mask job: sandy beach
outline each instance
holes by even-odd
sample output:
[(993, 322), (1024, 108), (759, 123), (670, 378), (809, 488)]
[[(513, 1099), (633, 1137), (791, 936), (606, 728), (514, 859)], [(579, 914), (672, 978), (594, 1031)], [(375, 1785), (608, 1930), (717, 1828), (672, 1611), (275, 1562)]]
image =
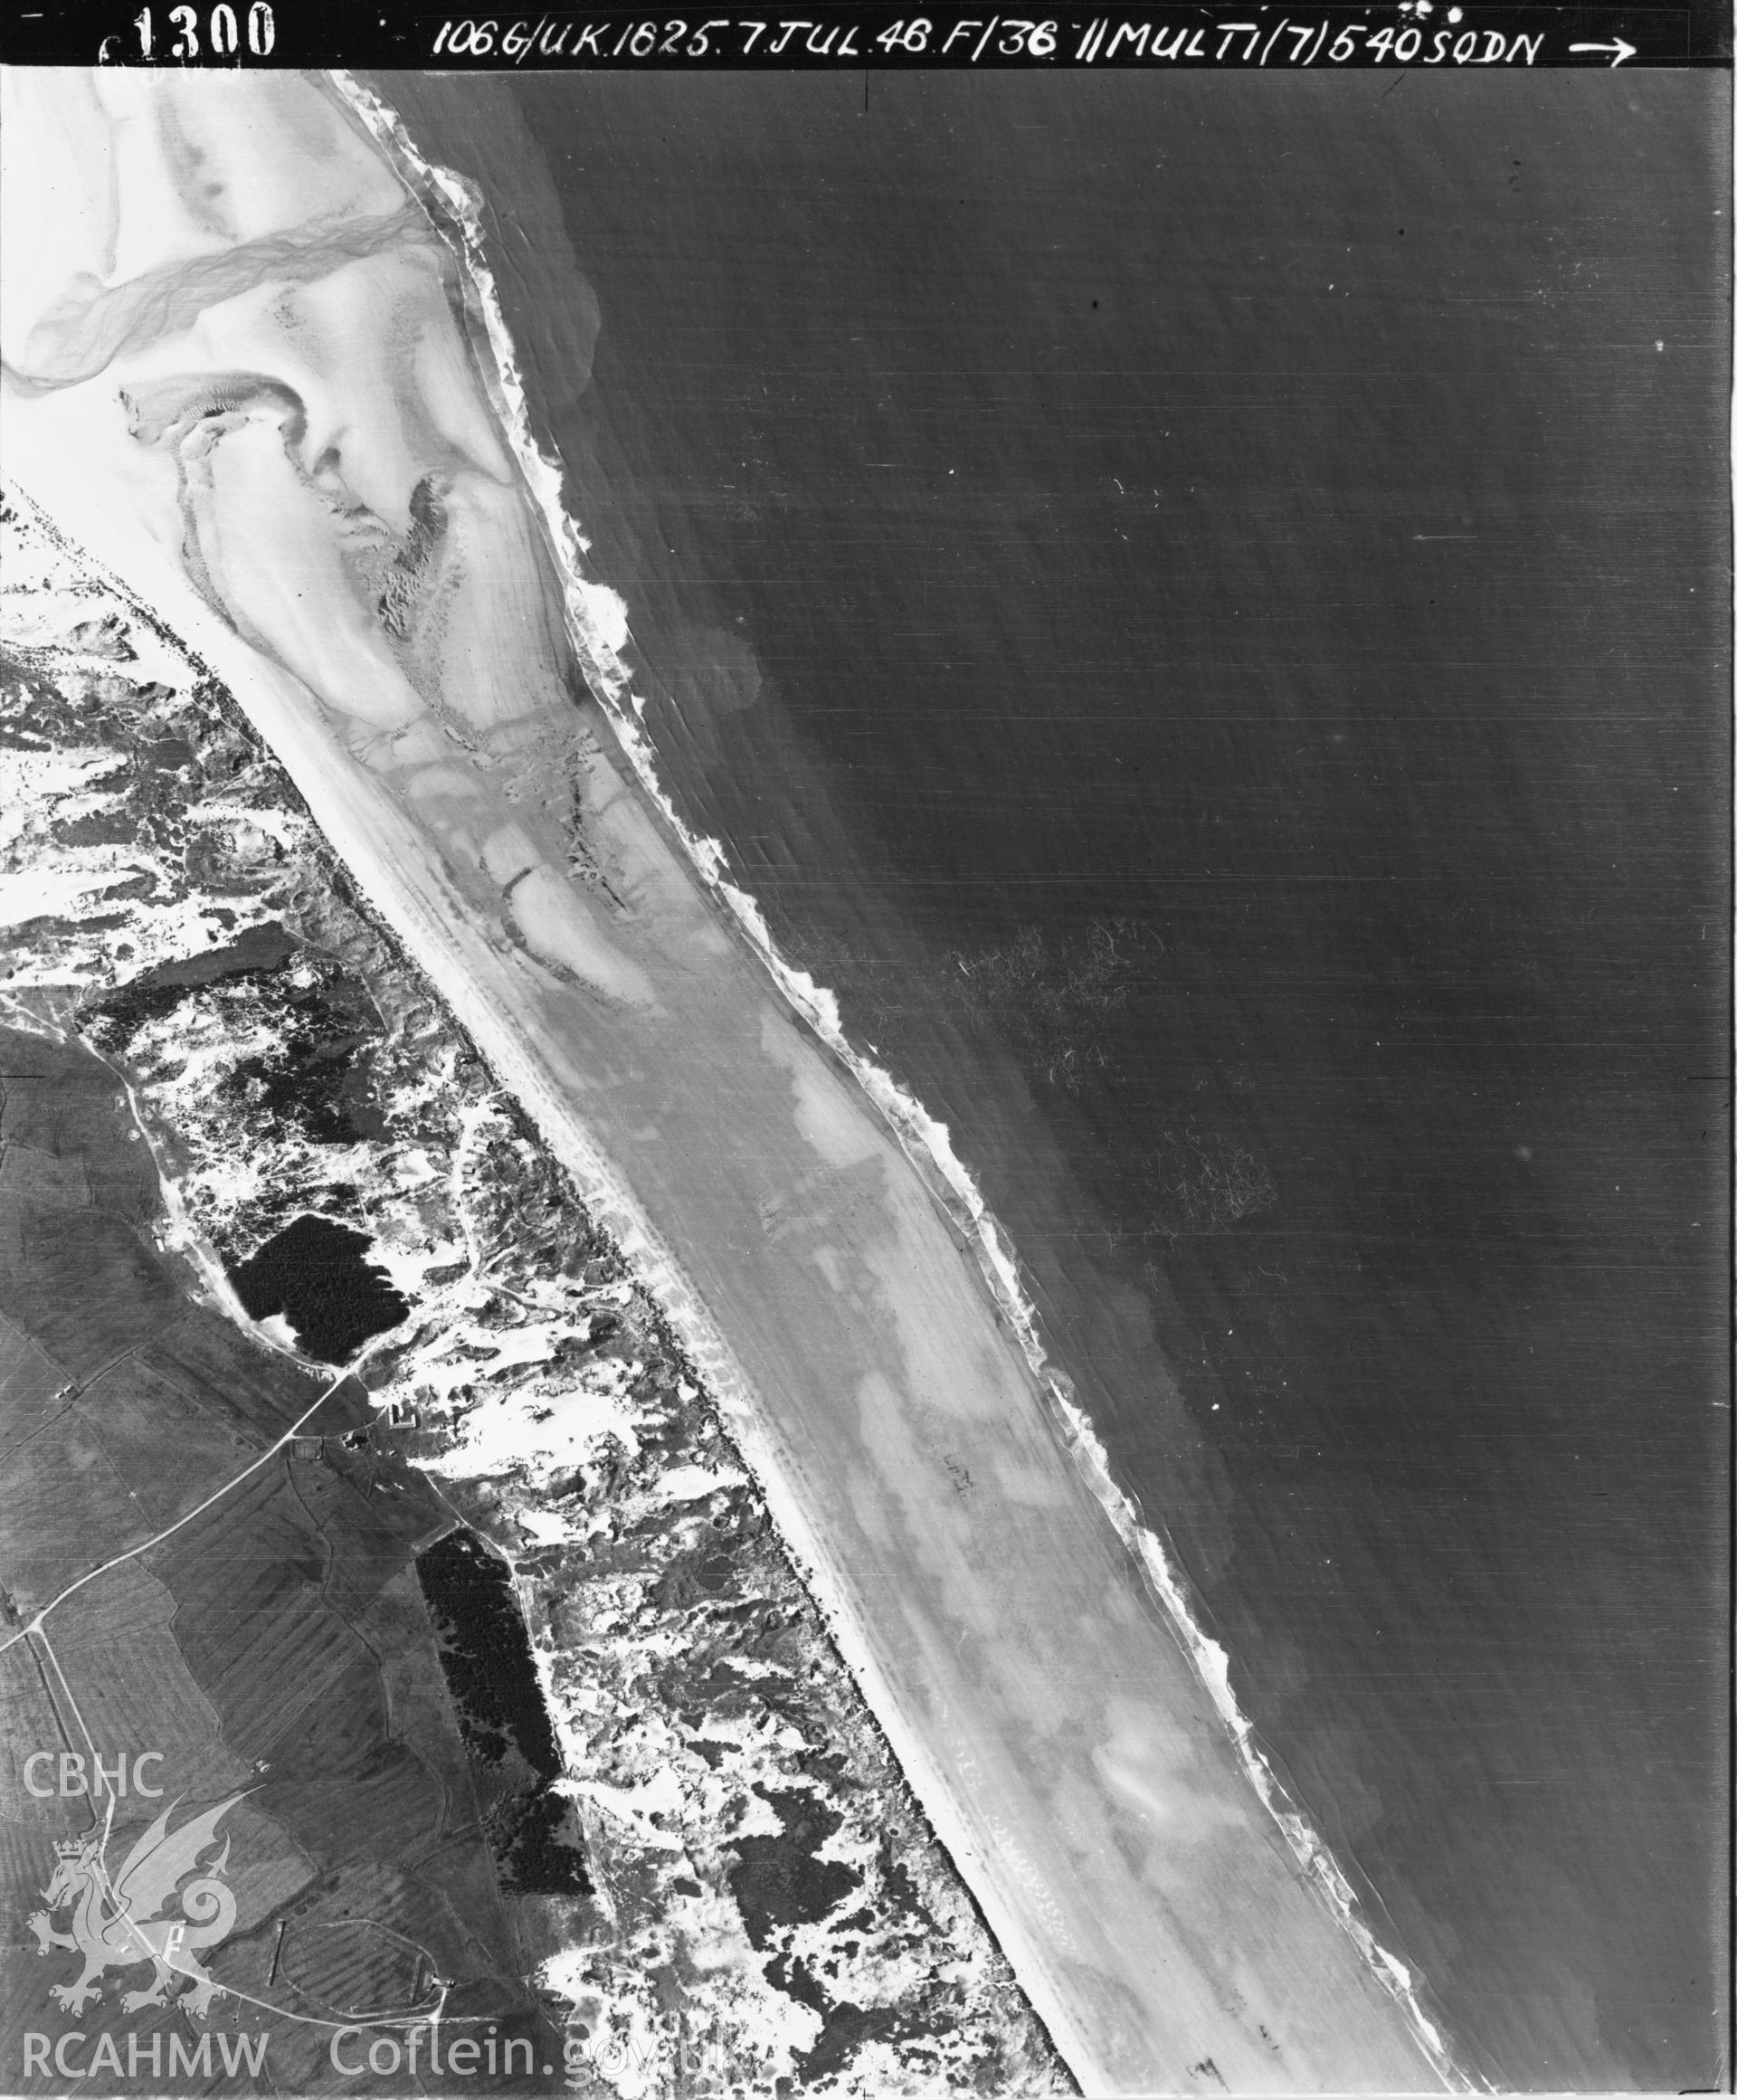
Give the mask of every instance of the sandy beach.
[[(632, 706), (604, 651), (624, 639), (610, 594), (576, 591), (524, 470), (480, 289), (339, 97), (299, 81), (30, 81), (17, 148), (130, 170), (115, 224), (105, 190), (53, 192), (65, 218), (14, 283), (4, 426), (7, 474), (210, 664), (280, 756), (333, 847), (671, 1314), (923, 1804), (1064, 2057), (1087, 2093), (1440, 2090), (1453, 2073), (1395, 1966), (1385, 1979), (1267, 1804), (1185, 1639), (1106, 1513), (1087, 1462), (985, 1269), (986, 1242), (914, 1130), (899, 1130), (799, 1013), (646, 791), (619, 738)], [(188, 166), (217, 186), (195, 209)]]

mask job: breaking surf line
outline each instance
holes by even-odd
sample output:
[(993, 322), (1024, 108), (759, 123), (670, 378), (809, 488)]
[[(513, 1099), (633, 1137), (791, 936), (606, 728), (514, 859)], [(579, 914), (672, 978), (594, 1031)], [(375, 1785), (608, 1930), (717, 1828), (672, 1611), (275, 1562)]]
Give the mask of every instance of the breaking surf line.
[(423, 204), (438, 232), (457, 248), (493, 358), (495, 405), (526, 486), (542, 518), (562, 579), (568, 634), (587, 681), (641, 784), (708, 888), (729, 911), (788, 1002), (850, 1071), (971, 1244), (995, 1301), (1011, 1324), (1074, 1462), (1139, 1568), (1229, 1734), (1244, 1774), (1285, 1838), (1307, 1885), (1315, 1888), (1380, 1984), (1395, 2001), (1424, 2057), (1449, 2091), (1473, 2092), (1482, 2087), (1460, 2067), (1418, 1997), (1419, 1979), (1362, 1923), (1356, 1892), (1274, 1770), (1229, 1683), (1229, 1657), (1197, 1620), (1183, 1577), (1129, 1495), (1113, 1478), (1105, 1446), (1041, 1340), (1036, 1307), (1022, 1288), (1017, 1254), (953, 1146), (949, 1131), (892, 1074), (857, 1050), (845, 1033), (837, 995), (781, 955), (758, 900), (731, 879), (724, 845), (686, 825), (658, 774), (655, 751), (641, 725), (644, 707), (621, 653), (631, 639), (625, 599), (584, 573), (590, 544), (564, 503), (564, 464), (536, 438), (514, 346), (485, 252), (481, 195), (468, 179), (423, 157), (394, 109), (351, 73), (333, 68), (329, 74), (339, 97)]

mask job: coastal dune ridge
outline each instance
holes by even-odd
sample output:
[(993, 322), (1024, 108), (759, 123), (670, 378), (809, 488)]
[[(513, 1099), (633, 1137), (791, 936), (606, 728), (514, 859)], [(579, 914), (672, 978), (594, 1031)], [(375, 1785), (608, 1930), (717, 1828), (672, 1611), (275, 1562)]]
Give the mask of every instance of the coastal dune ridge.
[[(425, 161), (380, 97), (345, 75), (271, 110), (278, 163), (222, 109), (241, 88), (211, 76), (115, 90), (137, 98), (114, 136), (194, 119), (259, 219), (300, 233), (297, 126), (339, 109), (355, 151), (326, 140), (327, 257), (400, 281), (421, 359), (319, 274), (318, 237), (250, 242), (217, 206), (169, 253), (105, 252), (111, 292), (155, 271), (157, 296), (103, 309), (147, 321), (100, 331), (100, 368), (7, 366), (7, 445), (33, 498), (208, 659), (287, 765), (323, 828), (620, 1242), (707, 1378), (855, 1676), (1055, 2042), (1087, 2091), (1467, 2088), (1410, 1972), (1362, 1922), (1350, 1884), (1272, 1771), (1165, 1548), (1112, 1478), (1101, 1444), (1048, 1354), (1011, 1247), (937, 1120), (847, 1039), (834, 995), (787, 963), (718, 844), (681, 823), (638, 720), (624, 601), (584, 573), (584, 536), (564, 503), (562, 466), (539, 448), (468, 185)], [(296, 438), (278, 377), (290, 280), (358, 373), (337, 391), (361, 424)], [(535, 632), (542, 583), (514, 485), (527, 499), (561, 598), (561, 626), (631, 786), (588, 724), (565, 728), (552, 639), (484, 671), (490, 636)], [(411, 608), (390, 649), (358, 612), (357, 571), (402, 589)], [(436, 293), (449, 264), (489, 351), (441, 340)], [(555, 795), (573, 785), (591, 864), (574, 873)], [(404, 190), (426, 214), (424, 228), (345, 243), (346, 218), (405, 229)], [(748, 1142), (729, 1158), (714, 1103), (734, 1084)], [(752, 1198), (764, 1244), (728, 1246)], [(997, 1313), (1030, 1385), (995, 1358)], [(491, 558), (467, 569), (449, 549), (480, 541)], [(480, 384), (492, 415), (464, 401), (462, 366)], [(991, 1295), (974, 1312), (963, 1264)], [(754, 955), (740, 967), (723, 916)]]

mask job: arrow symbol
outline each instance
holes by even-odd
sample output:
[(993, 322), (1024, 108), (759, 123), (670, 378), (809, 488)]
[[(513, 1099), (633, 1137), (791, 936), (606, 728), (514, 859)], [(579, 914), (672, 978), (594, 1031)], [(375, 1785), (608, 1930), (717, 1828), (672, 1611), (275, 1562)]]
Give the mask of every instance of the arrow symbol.
[(1618, 36), (1612, 43), (1571, 43), (1569, 47), (1571, 53), (1590, 52), (1602, 53), (1614, 53), (1611, 59), (1612, 69), (1637, 54), (1637, 48)]

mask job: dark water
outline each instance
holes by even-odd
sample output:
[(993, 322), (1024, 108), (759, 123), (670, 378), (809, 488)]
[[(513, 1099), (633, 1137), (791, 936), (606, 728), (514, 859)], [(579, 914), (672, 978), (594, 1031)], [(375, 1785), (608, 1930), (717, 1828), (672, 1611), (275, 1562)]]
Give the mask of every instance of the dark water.
[(1708, 2086), (1722, 2076), (1725, 1411), (1723, 299), (1718, 88), (1685, 75), (1453, 79), (886, 78), (845, 80), (578, 77), (386, 84), (427, 152), (477, 176), (496, 209), (491, 252), (538, 418), (562, 452), (599, 573), (627, 596), (669, 777), (852, 1021), (944, 1117), (1017, 1240), (1059, 1350), (1131, 1489), (1173, 1541), (1234, 1659), (1237, 1688), (1397, 1951), (1421, 1967), (1467, 2060), (1509, 2085)]

